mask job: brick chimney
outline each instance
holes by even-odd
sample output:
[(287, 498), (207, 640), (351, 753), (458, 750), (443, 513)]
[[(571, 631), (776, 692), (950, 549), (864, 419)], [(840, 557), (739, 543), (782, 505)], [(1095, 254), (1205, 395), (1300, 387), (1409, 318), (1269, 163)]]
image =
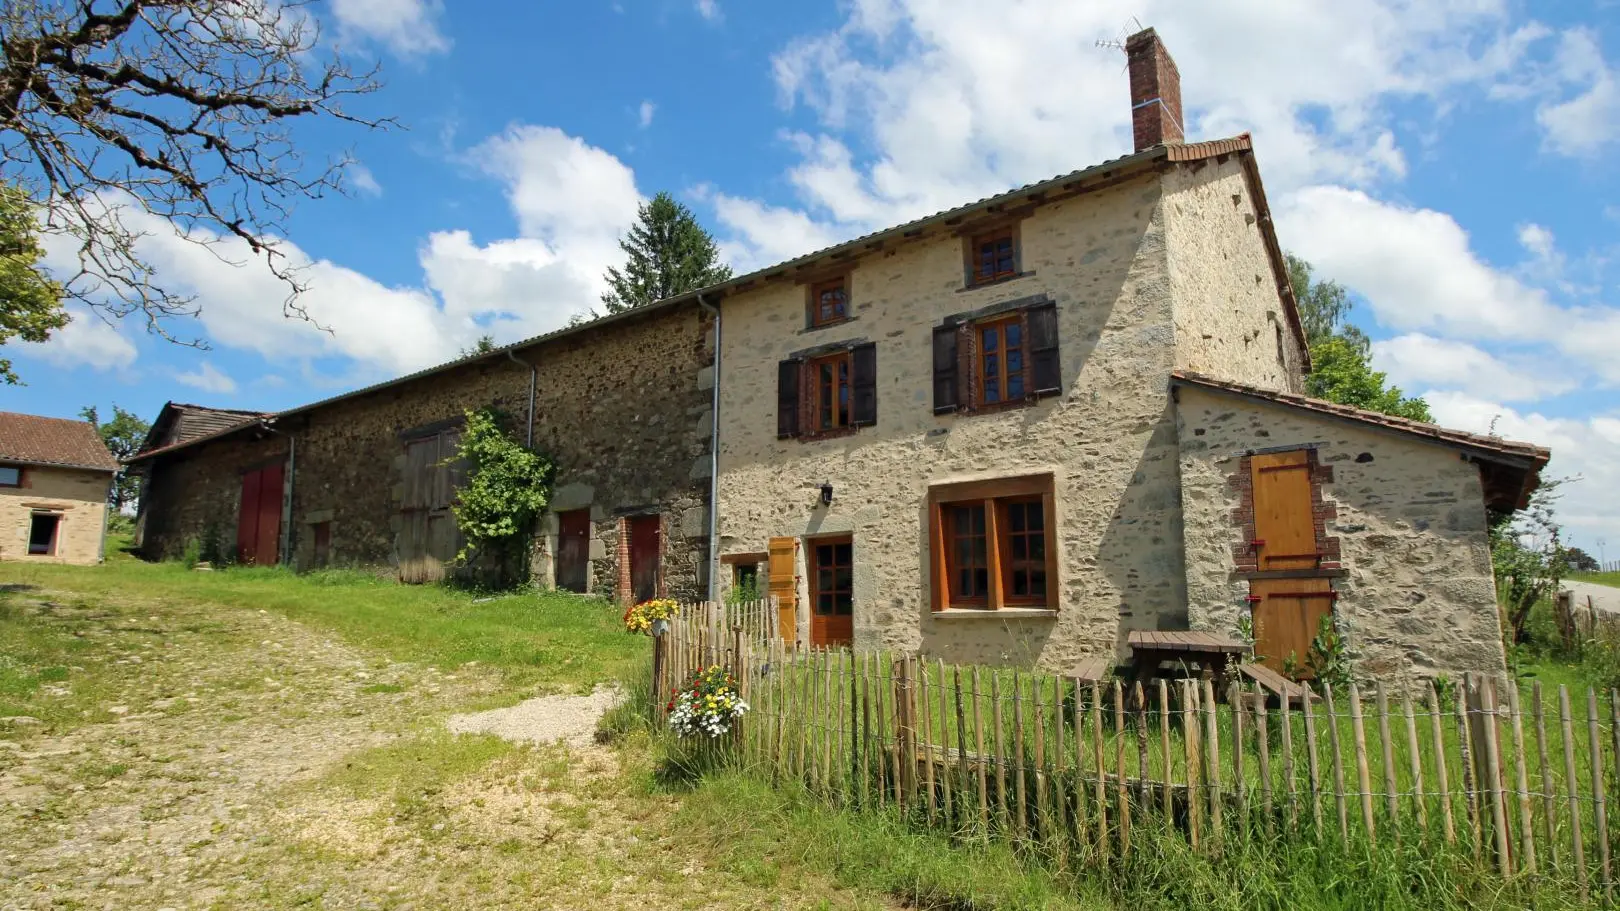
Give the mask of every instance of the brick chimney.
[(1167, 49), (1151, 27), (1129, 37), (1126, 42), (1131, 95), (1133, 132), (1136, 152), (1160, 144), (1183, 143), (1184, 136), (1179, 72)]

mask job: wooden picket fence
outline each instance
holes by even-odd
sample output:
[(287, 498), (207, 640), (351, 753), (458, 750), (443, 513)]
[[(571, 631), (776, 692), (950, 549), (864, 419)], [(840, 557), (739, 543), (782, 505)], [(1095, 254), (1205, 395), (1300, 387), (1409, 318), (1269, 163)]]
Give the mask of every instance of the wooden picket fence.
[(1620, 697), (1474, 676), (1442, 689), (1427, 681), (1339, 690), (1320, 684), (1308, 704), (1284, 708), (1258, 690), (1203, 679), (1097, 683), (1008, 668), (954, 666), (913, 656), (795, 648), (775, 637), (772, 622), (727, 625), (723, 609), (704, 605), (657, 641), (655, 711), (661, 714), (670, 692), (704, 667), (721, 664), (735, 675), (751, 711), (725, 745), (733, 759), (781, 784), (796, 783), (833, 803), (897, 809), (926, 827), (1041, 846), (1080, 863), (1106, 863), (1128, 850), (1145, 825), (1176, 832), (1197, 850), (1220, 852), (1229, 839), (1293, 836), (1346, 847), (1413, 840), (1446, 848), (1509, 877), (1531, 877), (1609, 904), (1614, 898), (1614, 849), (1607, 809), (1620, 795)]

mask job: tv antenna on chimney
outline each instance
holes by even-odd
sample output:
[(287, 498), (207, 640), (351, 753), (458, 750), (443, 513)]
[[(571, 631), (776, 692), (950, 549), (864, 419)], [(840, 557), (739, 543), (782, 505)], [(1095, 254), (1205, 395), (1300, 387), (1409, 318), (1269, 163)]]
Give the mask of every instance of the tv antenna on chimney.
[[(1121, 36), (1111, 40), (1107, 39), (1100, 39), (1095, 42), (1095, 47), (1102, 49), (1111, 49), (1123, 51), (1126, 47), (1126, 36), (1122, 34)], [(1133, 16), (1132, 19), (1137, 32), (1143, 31), (1145, 28), (1137, 17)]]

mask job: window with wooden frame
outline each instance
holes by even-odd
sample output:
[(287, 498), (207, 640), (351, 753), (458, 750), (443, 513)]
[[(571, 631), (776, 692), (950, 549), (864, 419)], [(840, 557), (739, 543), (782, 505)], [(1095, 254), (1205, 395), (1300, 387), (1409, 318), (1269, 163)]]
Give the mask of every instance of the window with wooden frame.
[(811, 284), (809, 289), (808, 316), (808, 324), (811, 329), (831, 325), (850, 319), (849, 304), (849, 276), (845, 274)]
[(934, 610), (1023, 608), (1028, 609), (1056, 609), (1056, 549), (1051, 536), (1056, 525), (1052, 475), (1040, 475), (938, 486), (931, 490), (929, 510), (933, 557), (932, 606)]
[(1057, 308), (1055, 304), (1043, 297), (1027, 307), (1004, 308), (982, 316), (952, 317), (933, 330), (934, 410), (936, 414), (979, 411), (1032, 403), (1036, 399), (1061, 393), (1062, 385)]
[(22, 468), (18, 466), (0, 466), (0, 488), (20, 488), (22, 485)]
[(778, 377), (778, 437), (808, 439), (840, 435), (876, 422), (876, 346), (872, 342), (818, 350), (813, 353), (780, 362)]
[(968, 285), (978, 285), (1018, 275), (1018, 239), (1016, 226), (1008, 225), (990, 231), (974, 235), (969, 242)]

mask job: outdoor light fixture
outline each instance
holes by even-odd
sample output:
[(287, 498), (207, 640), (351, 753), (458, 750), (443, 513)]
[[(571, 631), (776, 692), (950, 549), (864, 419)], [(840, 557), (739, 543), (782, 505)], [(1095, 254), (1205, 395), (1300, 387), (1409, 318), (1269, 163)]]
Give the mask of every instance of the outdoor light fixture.
[(833, 498), (833, 488), (830, 483), (824, 482), (820, 487), (820, 494), (822, 505), (830, 505)]

